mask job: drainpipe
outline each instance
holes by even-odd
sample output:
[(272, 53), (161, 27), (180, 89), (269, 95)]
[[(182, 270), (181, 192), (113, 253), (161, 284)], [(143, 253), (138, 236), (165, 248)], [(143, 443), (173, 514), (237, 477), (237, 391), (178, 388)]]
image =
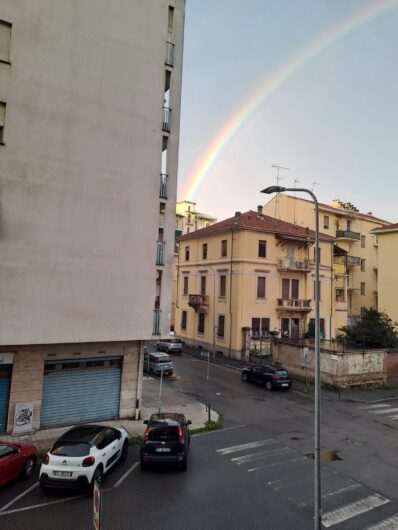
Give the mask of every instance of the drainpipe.
[(233, 244), (234, 240), (233, 235), (233, 227), (231, 227), (231, 248), (230, 269), (230, 301), (229, 306), (230, 320), (229, 341), (229, 358), (231, 358), (231, 353), (232, 333), (232, 288), (233, 284), (232, 279), (232, 273), (233, 251)]

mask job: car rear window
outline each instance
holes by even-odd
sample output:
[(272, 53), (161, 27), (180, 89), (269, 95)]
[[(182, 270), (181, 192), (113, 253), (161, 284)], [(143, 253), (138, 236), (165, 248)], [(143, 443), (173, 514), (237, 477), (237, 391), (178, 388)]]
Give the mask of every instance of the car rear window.
[(178, 430), (178, 426), (160, 426), (158, 427), (152, 427), (147, 438), (151, 441), (179, 441)]
[(276, 369), (275, 374), (282, 376), (286, 376), (287, 375), (287, 371), (285, 370), (277, 370)]
[(89, 455), (90, 451), (90, 445), (86, 443), (72, 442), (60, 442), (55, 443), (51, 451), (51, 454), (57, 456), (80, 457)]

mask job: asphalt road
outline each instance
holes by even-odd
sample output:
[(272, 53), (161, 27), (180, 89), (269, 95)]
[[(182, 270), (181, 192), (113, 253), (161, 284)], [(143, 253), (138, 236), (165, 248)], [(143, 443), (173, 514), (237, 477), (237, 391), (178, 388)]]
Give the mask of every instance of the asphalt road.
[[(180, 528), (189, 529), (258, 529), (298, 530), (313, 528), (313, 497), (314, 487), (313, 434), (314, 414), (312, 398), (292, 390), (268, 392), (262, 387), (242, 382), (238, 371), (223, 366), (211, 365), (208, 385), (206, 378), (207, 363), (184, 355), (174, 358), (178, 379), (164, 383), (174, 388), (177, 397), (181, 392), (209, 403), (224, 417), (224, 429), (192, 436), (189, 467), (186, 473), (171, 469), (142, 472), (136, 464), (138, 460), (138, 447), (131, 447), (128, 460), (114, 469), (104, 482), (103, 507), (103, 530), (140, 528), (144, 530)], [(393, 411), (398, 401), (374, 405), (322, 401), (322, 451), (334, 450), (338, 458), (322, 466), (322, 503), (325, 527), (339, 530), (398, 529), (398, 475), (397, 471), (398, 437), (398, 421), (394, 419), (394, 413), (386, 414), (387, 406)], [(37, 478), (33, 477), (30, 482), (21, 481), (0, 490), (0, 526), (1, 530), (92, 529), (92, 498), (77, 493), (43, 492), (35, 485)]]

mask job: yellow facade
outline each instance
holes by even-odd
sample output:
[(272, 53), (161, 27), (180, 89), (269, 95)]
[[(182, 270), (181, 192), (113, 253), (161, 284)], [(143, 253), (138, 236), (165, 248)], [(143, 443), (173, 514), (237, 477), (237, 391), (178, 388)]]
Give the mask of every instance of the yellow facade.
[[(344, 310), (348, 309), (348, 322), (351, 323), (360, 317), (362, 308), (378, 307), (377, 278), (378, 257), (377, 246), (371, 230), (390, 224), (373, 216), (370, 212), (366, 214), (360, 213), (351, 203), (343, 203), (339, 200), (334, 200), (330, 206), (325, 204), (319, 204), (319, 227), (320, 231), (336, 238), (334, 256), (335, 281), (334, 290), (335, 305), (337, 313), (337, 320), (341, 320), (341, 326), (345, 319)], [(274, 197), (264, 207), (264, 212), (303, 227), (315, 228), (314, 204), (310, 201), (296, 197), (281, 194)], [(344, 309), (340, 319), (338, 315), (340, 307)]]
[[(176, 277), (175, 333), (188, 343), (210, 351), (219, 351), (232, 358), (245, 358), (248, 349), (252, 348), (252, 340), (259, 336), (267, 338), (270, 331), (279, 336), (302, 337), (310, 330), (309, 325), (314, 316), (314, 233), (287, 223), (281, 223), (255, 212), (248, 212), (180, 238)], [(321, 290), (320, 313), (322, 337), (333, 338), (337, 327), (346, 323), (347, 310), (341, 312), (336, 317), (334, 291), (333, 237), (320, 235), (320, 278)]]
[(176, 203), (176, 233), (178, 237), (191, 232), (214, 224), (217, 220), (216, 218), (210, 215), (196, 211), (196, 203), (191, 201), (182, 201)]

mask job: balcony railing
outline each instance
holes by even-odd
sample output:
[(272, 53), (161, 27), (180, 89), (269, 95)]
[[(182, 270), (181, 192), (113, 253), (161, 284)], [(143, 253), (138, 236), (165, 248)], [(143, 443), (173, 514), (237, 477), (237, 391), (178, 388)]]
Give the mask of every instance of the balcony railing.
[(347, 256), (347, 266), (356, 266), (361, 265), (361, 259), (360, 257), (352, 256), (348, 255), (350, 256)]
[(356, 240), (360, 240), (360, 233), (355, 232), (348, 230), (337, 230), (336, 233), (336, 238), (343, 239)]
[(160, 186), (159, 197), (162, 198), (167, 199), (167, 183), (168, 175), (166, 174), (162, 174), (161, 172), (160, 177)]
[(168, 66), (174, 66), (174, 44), (168, 41), (166, 43), (166, 53), (165, 64)]
[(189, 294), (188, 303), (189, 306), (195, 309), (196, 312), (199, 308), (206, 310), (209, 304), (209, 299), (208, 295), (196, 294)]
[(170, 132), (170, 127), (171, 113), (171, 109), (168, 107), (163, 107), (163, 119), (162, 130), (166, 132)]
[(299, 260), (292, 258), (283, 258), (278, 260), (277, 265), (277, 269), (282, 270), (286, 270), (303, 271), (308, 272), (312, 270), (312, 263), (307, 260)]
[(156, 261), (156, 265), (164, 265), (164, 242), (162, 241), (157, 241), (157, 246)]
[(153, 312), (153, 335), (160, 335), (161, 333), (161, 310), (159, 309), (154, 309)]
[(290, 299), (292, 298), (287, 299), (277, 298), (277, 310), (301, 311), (311, 311), (310, 300), (308, 299)]

